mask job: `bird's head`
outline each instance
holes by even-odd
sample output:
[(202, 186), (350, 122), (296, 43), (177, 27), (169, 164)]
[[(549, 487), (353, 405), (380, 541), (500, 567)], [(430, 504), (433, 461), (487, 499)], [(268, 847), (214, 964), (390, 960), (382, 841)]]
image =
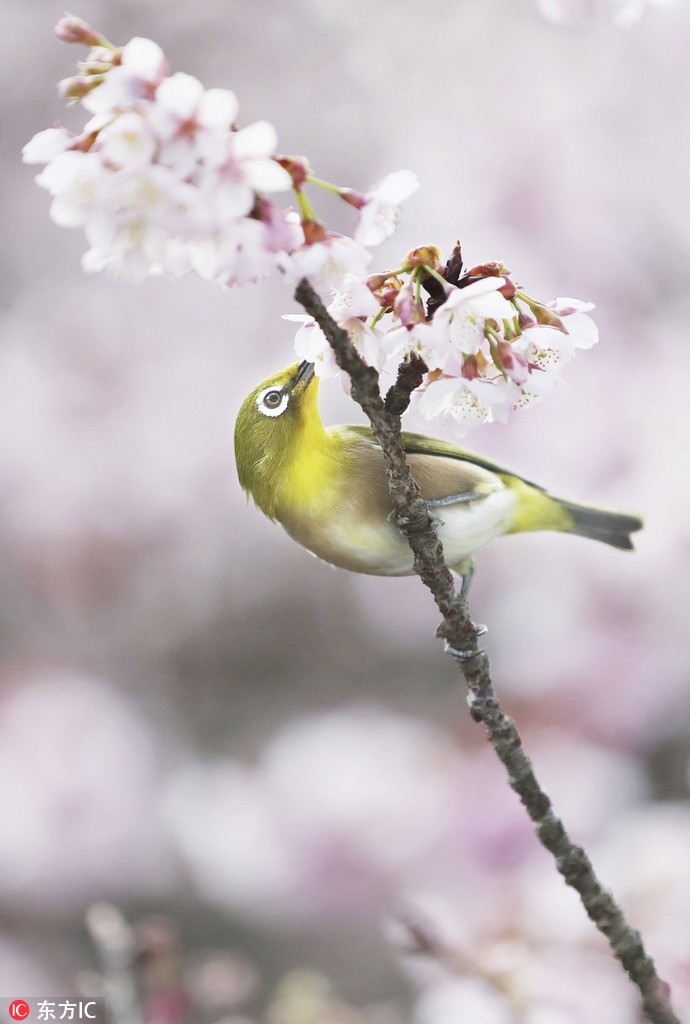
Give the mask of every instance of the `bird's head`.
[(318, 379), (314, 376), (314, 364), (307, 361), (293, 364), (262, 382), (244, 400), (237, 417), (234, 436), (237, 470), (240, 483), (267, 515), (275, 517), (276, 503), (289, 478), (291, 467), (304, 450), (303, 445), (316, 442), (324, 433), (317, 405)]

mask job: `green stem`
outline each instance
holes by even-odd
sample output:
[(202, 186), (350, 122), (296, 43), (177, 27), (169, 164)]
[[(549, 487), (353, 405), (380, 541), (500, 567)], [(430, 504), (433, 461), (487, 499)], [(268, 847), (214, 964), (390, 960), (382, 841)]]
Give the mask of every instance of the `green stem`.
[(379, 322), (388, 310), (382, 306), (377, 313), (372, 319), (370, 326), (373, 328), (376, 327)]
[(318, 223), (318, 218), (311, 202), (307, 196), (300, 190), (294, 189), (302, 220)]
[(336, 195), (341, 196), (343, 190), (337, 186), (331, 183), (312, 175), (307, 175), (306, 182), (330, 192)]
[(426, 265), (418, 269), (422, 269), (428, 274), (435, 279), (444, 287), (444, 291), (449, 286), (449, 282), (438, 272), (431, 266)]

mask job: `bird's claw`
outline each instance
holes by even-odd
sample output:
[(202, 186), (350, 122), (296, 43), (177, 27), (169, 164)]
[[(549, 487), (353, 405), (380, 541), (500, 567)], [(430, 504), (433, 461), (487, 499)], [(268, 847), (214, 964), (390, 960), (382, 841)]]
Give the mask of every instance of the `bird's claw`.
[[(480, 654), (486, 654), (485, 647), (478, 647), (474, 650), (459, 650), (446, 640), (443, 646), (443, 650), (452, 657), (458, 658), (459, 662), (471, 662), (472, 658), (476, 657)], [(480, 637), (489, 632), (486, 626), (476, 626), (474, 632), (475, 637)]]
[(388, 518), (395, 521), (401, 534), (406, 538), (436, 535), (439, 529), (444, 525), (444, 521), (432, 514), (429, 514), (427, 525), (420, 524), (418, 520), (404, 516), (397, 516), (394, 511)]
[(485, 653), (484, 648), (478, 648), (475, 650), (469, 650), (461, 651), (454, 648), (446, 642), (445, 648), (445, 652), (455, 659), (463, 662), (467, 662), (475, 658), (480, 655)]

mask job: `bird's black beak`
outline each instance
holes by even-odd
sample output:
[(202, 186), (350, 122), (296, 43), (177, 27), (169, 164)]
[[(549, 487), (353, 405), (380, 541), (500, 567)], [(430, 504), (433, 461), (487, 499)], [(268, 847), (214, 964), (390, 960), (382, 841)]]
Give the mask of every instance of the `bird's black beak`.
[(308, 361), (304, 361), (299, 364), (297, 373), (294, 379), (294, 385), (301, 383), (308, 385), (314, 375), (315, 370), (314, 363)]

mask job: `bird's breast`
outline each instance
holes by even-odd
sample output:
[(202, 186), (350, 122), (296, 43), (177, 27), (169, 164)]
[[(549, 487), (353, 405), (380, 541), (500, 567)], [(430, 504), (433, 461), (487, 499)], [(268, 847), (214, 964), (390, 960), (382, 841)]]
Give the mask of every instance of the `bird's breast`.
[[(340, 476), (325, 490), (281, 518), (282, 524), (292, 537), (316, 556), (339, 567), (364, 574), (398, 576), (414, 573), (413, 555), (408, 543), (390, 516), (392, 508), (380, 451), (373, 450), (371, 457), (356, 459), (356, 470)], [(434, 458), (432, 480), (427, 472), (428, 465), (415, 456), (410, 456), (411, 469), (427, 500), (451, 494), (471, 493), (473, 499), (443, 506), (433, 510), (440, 523), (439, 532), (447, 564), (455, 565), (507, 531), (515, 507), (516, 497), (495, 475), (472, 467), (470, 480), (462, 476), (456, 460)], [(444, 469), (453, 476), (452, 487), (443, 477)]]

